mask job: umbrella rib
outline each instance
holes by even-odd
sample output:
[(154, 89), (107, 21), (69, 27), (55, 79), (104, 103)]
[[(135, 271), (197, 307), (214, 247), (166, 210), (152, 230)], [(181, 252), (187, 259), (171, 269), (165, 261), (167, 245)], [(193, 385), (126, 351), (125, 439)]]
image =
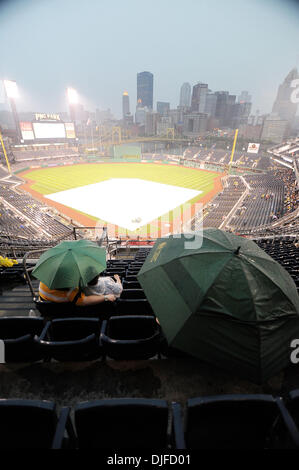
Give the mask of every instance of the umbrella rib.
[[(209, 234), (205, 233), (204, 232), (204, 237), (216, 244), (218, 244), (224, 248), (230, 250), (230, 248), (228, 248), (224, 245), (222, 241), (216, 240), (216, 241), (211, 237), (209, 237)], [(224, 232), (225, 236), (225, 237), (229, 243), (231, 247), (231, 249), (234, 249), (234, 247), (232, 243), (230, 238), (228, 236), (227, 238), (226, 232)]]
[[(210, 290), (214, 285), (215, 281), (217, 281), (217, 280), (222, 273), (225, 268), (226, 268), (227, 264), (227, 263), (224, 264), (224, 265), (218, 273), (216, 277), (213, 280), (213, 281), (210, 286), (207, 290), (203, 298), (203, 300), (205, 299), (207, 295)], [(226, 262), (230, 262), (233, 259), (231, 258)], [(202, 301), (200, 305), (199, 308), (202, 304)]]
[(250, 281), (248, 279), (246, 271), (243, 263), (247, 261), (247, 257), (246, 259), (241, 258), (242, 263), (241, 264), (242, 270), (247, 282), (247, 286), (250, 292), (251, 297), (250, 298), (251, 304), (252, 304), (255, 315), (256, 320), (257, 318), (257, 314), (256, 305), (254, 301), (253, 303), (253, 298)]
[[(267, 270), (261, 270), (262, 273), (274, 284), (283, 292), (284, 296), (288, 299), (293, 303), (293, 302), (285, 292), (283, 288), (282, 290), (282, 286), (279, 285), (276, 281), (276, 280), (271, 277), (270, 272), (267, 272)], [(251, 259), (246, 258), (246, 260), (250, 265), (254, 265), (253, 264), (250, 260)], [(274, 260), (275, 265), (277, 264)], [(292, 281), (291, 275), (290, 278)], [(270, 262), (273, 260), (269, 260)]]

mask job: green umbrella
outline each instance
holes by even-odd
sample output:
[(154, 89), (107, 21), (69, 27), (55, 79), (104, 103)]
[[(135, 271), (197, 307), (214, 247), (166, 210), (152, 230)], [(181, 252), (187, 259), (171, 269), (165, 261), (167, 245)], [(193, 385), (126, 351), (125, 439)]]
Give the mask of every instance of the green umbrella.
[(202, 246), (198, 247), (201, 239), (196, 236), (193, 246), (182, 237), (178, 238), (158, 239), (137, 276), (159, 321), (169, 344), (178, 349), (211, 363), (247, 377), (253, 381), (260, 382), (270, 377), (287, 365), (289, 361), (291, 340), (299, 337), (299, 300), (296, 286), (287, 271), (256, 245), (253, 241), (215, 229), (207, 229), (203, 231)]
[(32, 272), (33, 276), (43, 282), (49, 289), (79, 287), (85, 287), (92, 279), (106, 268), (106, 253), (105, 249), (90, 241), (86, 240), (80, 240), (78, 241), (65, 241), (46, 251), (40, 258)]

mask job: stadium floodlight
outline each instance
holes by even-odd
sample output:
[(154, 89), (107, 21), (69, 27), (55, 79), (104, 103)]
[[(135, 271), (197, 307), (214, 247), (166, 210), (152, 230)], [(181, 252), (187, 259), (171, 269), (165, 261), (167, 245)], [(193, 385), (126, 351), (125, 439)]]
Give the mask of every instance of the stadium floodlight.
[(4, 85), (6, 93), (8, 98), (13, 99), (17, 98), (19, 96), (18, 89), (16, 82), (17, 81), (8, 80), (4, 80)]
[(69, 104), (77, 104), (78, 102), (78, 94), (76, 90), (72, 88), (67, 88), (67, 93)]

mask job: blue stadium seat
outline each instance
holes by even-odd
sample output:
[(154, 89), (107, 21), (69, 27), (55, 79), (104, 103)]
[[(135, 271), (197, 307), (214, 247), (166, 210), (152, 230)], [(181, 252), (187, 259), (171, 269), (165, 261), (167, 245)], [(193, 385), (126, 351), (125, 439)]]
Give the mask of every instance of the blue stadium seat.
[(168, 449), (169, 437), (167, 432), (169, 415), (168, 405), (166, 400), (133, 398), (127, 398), (125, 399), (113, 399), (101, 400), (79, 404), (75, 408), (74, 414), (75, 418), (75, 425), (78, 441), (79, 449), (92, 448), (103, 448), (118, 449), (129, 448), (134, 449), (138, 448), (157, 449)]
[(123, 283), (123, 289), (127, 290), (128, 289), (141, 289), (141, 286), (139, 282), (130, 281), (124, 280)]
[(132, 315), (124, 316), (115, 316), (103, 321), (100, 339), (104, 355), (117, 360), (144, 359), (148, 359), (156, 355), (160, 352), (161, 334), (161, 329), (153, 316), (142, 316)]
[(127, 275), (124, 280), (130, 282), (138, 282), (137, 276), (135, 275)]
[(5, 349), (5, 362), (34, 362), (43, 359), (43, 356), (41, 352), (37, 347), (33, 336), (41, 334), (44, 326), (43, 319), (25, 316), (12, 316), (10, 317), (0, 317), (0, 339), (4, 341)]
[(151, 306), (147, 299), (143, 298), (139, 299), (130, 299), (118, 298), (115, 303), (115, 308), (118, 315), (153, 315), (153, 311)]
[(97, 359), (102, 356), (102, 351), (99, 342), (101, 323), (97, 318), (66, 318), (64, 319), (57, 319), (47, 322), (40, 336), (35, 336), (35, 341), (43, 355), (48, 360), (52, 358), (59, 361), (88, 361)]
[(185, 441), (187, 449), (238, 449), (299, 448), (299, 432), (281, 399), (275, 398), (270, 395), (239, 395), (222, 395), (211, 397), (189, 399), (187, 403), (187, 412), (185, 428)]
[(34, 300), (36, 308), (45, 319), (66, 318), (80, 317), (87, 316), (103, 318), (107, 318), (111, 315), (116, 313), (115, 306), (115, 302), (103, 302), (96, 305), (83, 307), (77, 306), (72, 303), (56, 303), (48, 301), (43, 301), (35, 298)]
[[(55, 403), (47, 401), (14, 399), (0, 399), (0, 448), (4, 450), (15, 449), (37, 449), (41, 448), (46, 449), (57, 448), (61, 449), (68, 446), (69, 436), (64, 432), (69, 428), (67, 424), (69, 411), (68, 409), (64, 410), (62, 417), (64, 422), (60, 423), (60, 418), (57, 413)], [(63, 434), (61, 431), (61, 423), (64, 427)], [(56, 445), (53, 447), (54, 441)]]
[(123, 299), (145, 299), (146, 297), (144, 292), (143, 289), (124, 289), (121, 294), (120, 298)]

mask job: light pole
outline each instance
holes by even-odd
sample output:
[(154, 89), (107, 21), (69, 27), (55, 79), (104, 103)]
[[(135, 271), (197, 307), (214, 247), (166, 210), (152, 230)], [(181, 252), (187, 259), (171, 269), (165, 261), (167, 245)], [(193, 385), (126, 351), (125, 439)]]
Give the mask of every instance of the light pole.
[(76, 109), (78, 102), (78, 94), (76, 90), (74, 88), (68, 87), (67, 90), (67, 94), (69, 105), (70, 113), (70, 117), (73, 122), (75, 122), (76, 118)]
[(79, 99), (77, 91), (73, 88), (69, 87), (67, 89), (67, 96), (69, 105), (70, 117), (70, 118), (74, 125), (75, 135), (76, 136), (77, 136), (76, 127), (76, 119), (77, 115), (76, 110), (77, 112), (77, 107)]
[(4, 144), (1, 132), (0, 130), (0, 140), (4, 155), (9, 173), (11, 173), (11, 170), (9, 162), (7, 155), (6, 149)]
[(4, 80), (4, 86), (8, 100), (9, 100), (16, 129), (18, 140), (21, 141), (22, 139), (22, 134), (21, 132), (19, 119), (16, 108), (15, 99), (19, 97), (18, 88), (16, 82), (17, 81), (9, 80)]

